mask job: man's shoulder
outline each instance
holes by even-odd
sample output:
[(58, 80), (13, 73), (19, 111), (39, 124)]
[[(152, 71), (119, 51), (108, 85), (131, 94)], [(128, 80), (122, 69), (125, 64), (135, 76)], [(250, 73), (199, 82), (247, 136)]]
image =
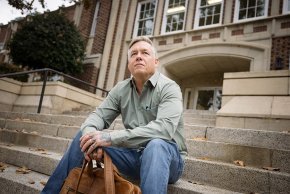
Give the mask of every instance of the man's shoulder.
[(157, 86), (158, 84), (160, 88), (161, 87), (162, 87), (166, 85), (178, 85), (175, 81), (164, 75), (165, 74), (160, 73), (159, 79), (158, 82)]
[(120, 81), (115, 85), (115, 87), (119, 88), (128, 87), (126, 86), (131, 86), (131, 81), (132, 79), (131, 78), (127, 78), (127, 79)]

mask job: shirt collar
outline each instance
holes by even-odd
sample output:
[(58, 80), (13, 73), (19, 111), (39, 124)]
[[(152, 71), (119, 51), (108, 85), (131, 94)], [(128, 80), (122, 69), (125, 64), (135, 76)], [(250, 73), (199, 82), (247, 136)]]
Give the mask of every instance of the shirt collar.
[[(160, 74), (160, 72), (156, 71), (155, 72), (149, 79), (145, 84), (149, 82), (151, 83), (153, 87), (155, 87), (158, 81)], [(131, 86), (135, 85), (133, 78), (133, 77), (132, 75), (130, 79)]]

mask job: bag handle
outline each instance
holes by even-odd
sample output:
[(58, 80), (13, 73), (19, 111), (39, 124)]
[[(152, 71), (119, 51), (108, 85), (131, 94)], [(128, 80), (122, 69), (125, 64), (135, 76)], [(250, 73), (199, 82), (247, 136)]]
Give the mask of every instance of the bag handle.
[[(115, 184), (113, 170), (113, 166), (112, 161), (109, 155), (105, 152), (104, 153), (104, 174), (105, 190), (106, 194), (115, 194)], [(77, 194), (81, 178), (84, 171), (87, 165), (87, 164), (89, 165), (87, 168), (88, 171), (92, 171), (92, 167), (91, 169), (89, 166), (92, 166), (92, 159), (89, 163), (86, 161), (88, 160), (84, 159), (80, 175), (79, 174), (77, 185), (75, 192)], [(93, 172), (88, 172), (91, 173)]]
[(85, 159), (84, 158), (83, 163), (80, 175), (79, 174), (77, 185), (75, 192), (77, 194), (78, 192), (78, 190), (81, 178), (85, 168), (87, 164), (87, 160)]
[(115, 194), (115, 184), (113, 170), (113, 166), (112, 161), (109, 155), (105, 152), (104, 153), (104, 172), (105, 184), (105, 188), (106, 194)]

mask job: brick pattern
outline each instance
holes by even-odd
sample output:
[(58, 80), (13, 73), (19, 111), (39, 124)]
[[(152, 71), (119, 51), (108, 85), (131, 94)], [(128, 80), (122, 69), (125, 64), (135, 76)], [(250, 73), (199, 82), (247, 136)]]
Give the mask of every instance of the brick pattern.
[(174, 45), (175, 44), (178, 43), (182, 43), (183, 39), (181, 38), (177, 38), (173, 40)]
[(192, 36), (191, 40), (193, 41), (197, 41), (202, 39), (202, 36), (200, 35), (194, 35), (196, 36)]
[(161, 40), (163, 41), (159, 41), (158, 43), (160, 46), (168, 44), (167, 43), (167, 41), (165, 40)]
[(219, 38), (220, 38), (220, 32), (216, 32), (218, 33), (210, 33), (209, 36), (210, 39)]
[(110, 16), (110, 12), (112, 4), (112, 1), (110, 0), (100, 0), (100, 4), (98, 16), (97, 21), (96, 32), (95, 36), (92, 50), (92, 54), (101, 53), (103, 53), (104, 46), (105, 44), (105, 40), (108, 28)]
[(290, 36), (286, 37), (283, 37), (273, 38), (272, 42), (271, 57), (271, 70), (278, 70), (282, 69), (286, 70), (289, 69), (289, 61), (290, 43)]
[(238, 29), (236, 30), (232, 30), (231, 35), (234, 36), (239, 35), (243, 35), (244, 33), (243, 29)]
[[(111, 6), (112, 2), (109, 0), (97, 0), (101, 2), (100, 3), (97, 21), (96, 30), (96, 35), (95, 35), (93, 43), (91, 52), (92, 54), (103, 53), (104, 46), (109, 22), (109, 18)], [(92, 22), (93, 22), (96, 5), (97, 1), (95, 0), (96, 1), (92, 1), (91, 6), (87, 9), (84, 8), (83, 11), (81, 18), (79, 27), (78, 27), (86, 41), (87, 41), (90, 34)], [(84, 67), (84, 72), (78, 77), (82, 80), (88, 82), (93, 85), (97, 85), (97, 82), (99, 74), (99, 69), (92, 64), (84, 64), (83, 69)], [(91, 87), (86, 87), (82, 88), (92, 92), (95, 90)], [(72, 14), (66, 13), (70, 16), (69, 17), (73, 16), (73, 12)]]
[[(93, 85), (96, 85), (99, 72), (99, 69), (92, 64), (84, 64), (83, 68), (84, 72), (79, 76), (77, 77), (80, 79)], [(85, 85), (82, 84), (81, 86), (79, 83), (79, 87), (81, 87), (83, 89), (93, 93), (95, 92), (95, 89), (92, 87)]]
[(267, 31), (267, 26), (265, 25), (261, 26), (257, 26), (253, 27), (253, 32), (255, 33)]
[(281, 23), (281, 27), (279, 28), (283, 29), (290, 28), (290, 21), (286, 22)]

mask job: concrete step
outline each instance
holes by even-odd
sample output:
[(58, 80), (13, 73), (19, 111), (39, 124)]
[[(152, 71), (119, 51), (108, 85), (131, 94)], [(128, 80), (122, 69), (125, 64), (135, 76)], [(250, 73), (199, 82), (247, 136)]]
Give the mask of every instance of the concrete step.
[(206, 133), (205, 137), (209, 140), (219, 142), (231, 143), (256, 147), (260, 147), (272, 149), (290, 150), (290, 133), (288, 132), (267, 131), (261, 130), (250, 129), (228, 128), (223, 128), (209, 127), (206, 129)]
[(62, 156), (62, 154), (53, 152), (50, 151), (37, 148), (22, 146), (9, 144), (5, 144), (1, 143), (0, 146), (0, 161), (6, 163), (7, 163), (18, 166), (24, 166), (34, 171), (44, 174), (49, 175), (53, 172), (55, 168)]
[(0, 194), (12, 194), (16, 193), (27, 194), (39, 194), (42, 189), (43, 189), (44, 185), (47, 181), (49, 176), (36, 172), (32, 171), (26, 174), (17, 174), (16, 171), (19, 167), (8, 164), (8, 165), (3, 172), (0, 172)]
[(0, 123), (4, 123), (1, 127), (1, 128), (10, 129), (21, 131), (25, 130), (24, 131), (32, 133), (37, 133), (41, 135), (47, 135), (60, 137), (67, 138), (73, 138), (77, 132), (78, 132), (80, 127), (78, 126), (72, 126), (56, 124), (50, 124), (38, 122), (36, 122), (29, 120), (24, 120), (20, 119), (14, 120), (8, 119), (2, 120), (4, 119), (0, 119)]
[[(21, 194), (38, 194), (43, 188), (49, 177), (49, 176), (33, 171), (26, 174), (16, 174), (16, 170), (20, 167), (9, 164), (8, 165), (3, 172), (0, 173), (0, 188), (1, 186), (0, 194), (20, 193), (18, 192), (21, 191)], [(226, 194), (239, 194), (239, 193), (214, 187), (191, 181), (180, 179), (178, 182), (172, 185), (169, 185), (168, 190), (168, 194)]]
[(186, 160), (185, 170), (183, 174), (183, 178), (191, 180), (195, 180), (201, 183), (214, 186), (214, 187), (223, 188), (239, 192), (248, 193), (288, 193), (290, 190), (290, 174), (281, 172), (270, 171), (251, 167), (243, 167), (231, 164), (220, 162), (214, 161), (204, 160), (188, 157)]
[(47, 150), (59, 153), (64, 153), (70, 144), (71, 143), (71, 139), (64, 138), (58, 137), (54, 137), (46, 135), (41, 135), (37, 133), (31, 133), (23, 131), (0, 129), (0, 142), (8, 144), (10, 144), (22, 146), (33, 147)]
[(85, 116), (81, 116), (63, 115), (43, 114), (31, 113), (11, 112), (0, 112), (0, 118), (4, 119), (15, 120), (20, 120), (27, 121), (44, 123), (49, 124), (53, 124), (57, 125), (58, 124), (72, 126), (81, 126), (81, 125), (84, 121), (86, 118)]
[(203, 184), (192, 180), (180, 179), (179, 181), (172, 185), (169, 185), (168, 190), (168, 194), (241, 194), (241, 193), (228, 190), (222, 189), (215, 187)]
[[(187, 180), (194, 180), (199, 182), (199, 183), (229, 190), (244, 192), (249, 192), (268, 193), (265, 191), (284, 191), (289, 188), (290, 175), (286, 173), (268, 171), (249, 167), (242, 167), (215, 161), (204, 160), (188, 157), (186, 160), (186, 164), (183, 177)], [(40, 151), (37, 149), (21, 146), (8, 144), (2, 144), (0, 147), (0, 161), (19, 166), (25, 166), (34, 171), (49, 175), (52, 173), (60, 159), (62, 154), (58, 154), (50, 151)], [(270, 185), (270, 187), (265, 187), (259, 185), (262, 184)], [(195, 193), (190, 191), (180, 193)]]
[(204, 158), (204, 159), (220, 161), (230, 163), (234, 163), (234, 161), (242, 161), (243, 165), (250, 166), (262, 169), (263, 168), (270, 167), (279, 169), (279, 171), (284, 172), (290, 173), (290, 150), (284, 150), (255, 147), (233, 144), (226, 143), (220, 142), (215, 142), (206, 140), (206, 139), (197, 138), (195, 139), (187, 139), (187, 144), (189, 155), (198, 158)]
[[(4, 119), (15, 120), (20, 120), (50, 124), (58, 124), (72, 126), (80, 126), (84, 122), (87, 117), (86, 116), (66, 115), (41, 114), (32, 113), (10, 112), (0, 112), (0, 118)], [(185, 114), (184, 119), (185, 123), (190, 124), (197, 124), (202, 125), (215, 126), (215, 118), (212, 118), (214, 115), (207, 117), (203, 115), (198, 117), (194, 114), (189, 113), (191, 114)], [(121, 117), (118, 117), (116, 122), (118, 123), (122, 123)], [(2, 125), (6, 123), (2, 121)]]

